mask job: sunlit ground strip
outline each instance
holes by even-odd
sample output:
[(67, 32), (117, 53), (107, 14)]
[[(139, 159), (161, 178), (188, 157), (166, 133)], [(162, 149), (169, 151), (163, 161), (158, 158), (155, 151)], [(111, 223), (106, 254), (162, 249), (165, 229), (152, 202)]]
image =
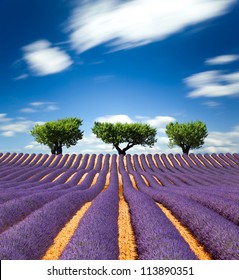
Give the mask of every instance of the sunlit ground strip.
[(132, 174), (129, 174), (131, 182), (132, 182), (132, 187), (133, 185), (134, 189), (138, 190), (137, 184), (136, 183)]
[(79, 224), (81, 219), (84, 215), (85, 213), (91, 205), (92, 202), (89, 202), (84, 205), (81, 208), (65, 226), (58, 234), (54, 240), (54, 243), (51, 245), (42, 259), (45, 260), (57, 260), (60, 256), (72, 237)]
[(74, 176), (75, 176), (77, 172), (74, 173), (70, 176), (69, 177), (66, 181), (65, 184), (67, 184), (73, 177)]
[(96, 184), (97, 181), (100, 173), (96, 173), (92, 182), (91, 185), (92, 187), (95, 183)]
[(51, 181), (54, 182), (59, 179), (59, 178), (65, 174), (65, 171), (63, 172), (54, 179)]
[(190, 248), (200, 260), (211, 260), (212, 258), (210, 255), (203, 247), (197, 240), (189, 231), (189, 230), (180, 223), (172, 214), (170, 210), (169, 210), (161, 204), (160, 203), (156, 203), (166, 216), (172, 223), (176, 228), (184, 239), (188, 244)]
[(129, 208), (127, 202), (124, 200), (122, 186), (121, 177), (119, 174), (119, 179), (120, 183), (119, 188), (119, 198), (120, 196), (119, 207), (118, 225), (119, 231), (118, 241), (119, 249), (119, 260), (135, 260), (138, 258), (135, 237), (132, 226), (130, 216)]
[(147, 186), (149, 186), (149, 182), (147, 180), (144, 175), (140, 174), (141, 177), (144, 181)]
[(88, 174), (88, 172), (87, 172), (84, 174), (83, 175), (76, 184), (76, 185), (80, 185), (84, 180)]

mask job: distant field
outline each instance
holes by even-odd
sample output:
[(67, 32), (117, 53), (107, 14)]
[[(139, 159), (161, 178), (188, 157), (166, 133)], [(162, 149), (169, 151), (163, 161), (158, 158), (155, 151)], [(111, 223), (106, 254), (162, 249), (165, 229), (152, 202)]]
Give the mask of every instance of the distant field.
[(183, 155), (148, 154), (119, 156), (115, 155), (89, 154), (69, 155), (25, 154), (0, 154), (0, 259), (26, 259), (113, 260), (143, 260), (152, 260), (239, 259), (239, 154), (197, 154)]

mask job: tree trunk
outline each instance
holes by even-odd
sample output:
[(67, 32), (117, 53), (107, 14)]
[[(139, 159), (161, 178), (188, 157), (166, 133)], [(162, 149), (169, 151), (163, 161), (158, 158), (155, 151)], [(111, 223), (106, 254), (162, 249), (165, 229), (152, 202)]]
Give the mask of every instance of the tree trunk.
[(58, 146), (56, 150), (56, 154), (58, 155), (62, 154), (62, 147), (60, 146)]
[(185, 144), (182, 148), (183, 153), (188, 155), (189, 154), (190, 146), (186, 145)]
[(117, 150), (119, 155), (126, 155), (126, 153), (123, 148), (122, 150), (118, 145), (114, 144), (113, 144), (116, 149)]
[(118, 144), (113, 144), (113, 145), (117, 150), (119, 155), (126, 155), (126, 151), (131, 148), (136, 144), (132, 143), (128, 143), (126, 147), (122, 149), (120, 148)]
[(51, 149), (51, 153), (54, 154), (58, 155), (62, 154), (62, 146), (57, 143), (55, 143), (53, 147)]
[(125, 156), (126, 154), (127, 153), (123, 150), (122, 150), (118, 151), (119, 155), (121, 155), (121, 154)]

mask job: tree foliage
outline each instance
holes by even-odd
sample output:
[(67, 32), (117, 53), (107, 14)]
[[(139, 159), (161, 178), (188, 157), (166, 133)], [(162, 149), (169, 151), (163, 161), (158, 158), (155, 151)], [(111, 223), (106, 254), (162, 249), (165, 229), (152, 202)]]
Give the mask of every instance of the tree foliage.
[[(122, 123), (118, 122), (114, 124), (106, 122), (102, 123), (96, 121), (92, 130), (94, 134), (104, 142), (108, 144), (113, 144), (113, 148), (116, 148), (119, 154), (125, 155), (127, 150), (131, 148), (136, 145), (139, 145), (152, 147), (156, 143), (157, 139), (155, 138), (157, 133), (156, 129), (147, 124), (137, 123)], [(123, 143), (128, 143), (124, 148), (120, 148), (119, 145)]]
[(62, 147), (65, 146), (68, 148), (73, 145), (76, 145), (77, 141), (83, 138), (83, 132), (79, 128), (82, 124), (83, 121), (77, 118), (63, 118), (65, 119), (60, 119), (56, 121), (47, 122), (42, 125), (37, 124), (31, 131), (32, 136), (34, 137), (37, 142), (48, 146), (51, 150), (51, 154), (62, 154)]
[(207, 136), (207, 129), (206, 124), (200, 121), (195, 121), (197, 122), (181, 123), (177, 123), (179, 122), (173, 123), (169, 123), (166, 127), (166, 131), (165, 131), (169, 139), (169, 147), (171, 147), (178, 146), (182, 148), (182, 152), (188, 154), (190, 149), (196, 149), (200, 148), (204, 144), (204, 140)]

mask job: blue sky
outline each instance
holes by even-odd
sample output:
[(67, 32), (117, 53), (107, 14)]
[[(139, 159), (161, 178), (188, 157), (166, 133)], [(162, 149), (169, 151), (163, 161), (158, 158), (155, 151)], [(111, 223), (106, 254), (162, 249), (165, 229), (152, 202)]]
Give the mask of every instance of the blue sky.
[(164, 127), (171, 121), (186, 122), (200, 120), (207, 124), (209, 134), (202, 149), (191, 152), (214, 153), (239, 152), (239, 0), (133, 0), (129, 1), (119, 0), (86, 1), (68, 0), (1, 0), (0, 5), (0, 146), (1, 152), (48, 153), (49, 149), (35, 142), (29, 131), (35, 124), (67, 117), (78, 117), (83, 119), (84, 138), (76, 146), (63, 150), (64, 153), (112, 153), (112, 147), (95, 138), (91, 131), (94, 121), (106, 121), (139, 122), (148, 123), (158, 129), (158, 143), (151, 149), (138, 146), (128, 151), (132, 153), (173, 153), (180, 152), (179, 148), (169, 149)]

